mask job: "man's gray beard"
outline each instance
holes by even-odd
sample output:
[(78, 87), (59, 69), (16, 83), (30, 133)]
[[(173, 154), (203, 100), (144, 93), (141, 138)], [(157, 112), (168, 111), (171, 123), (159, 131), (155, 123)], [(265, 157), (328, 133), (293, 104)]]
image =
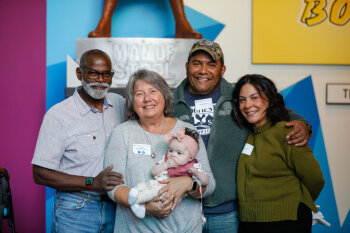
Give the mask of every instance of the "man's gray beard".
[[(82, 78), (81, 82), (83, 88), (88, 95), (95, 99), (103, 99), (106, 95), (110, 87), (110, 84), (106, 83), (98, 83), (100, 82), (89, 83), (84, 80), (84, 78)], [(102, 86), (106, 88), (102, 90), (97, 89), (94, 89), (93, 86)]]

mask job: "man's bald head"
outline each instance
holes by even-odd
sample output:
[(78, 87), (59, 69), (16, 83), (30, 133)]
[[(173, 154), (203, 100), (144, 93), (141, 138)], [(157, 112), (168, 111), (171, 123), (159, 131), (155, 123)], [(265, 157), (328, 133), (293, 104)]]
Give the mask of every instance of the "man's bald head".
[(92, 49), (94, 50), (89, 50), (83, 53), (83, 54), (80, 59), (80, 67), (86, 67), (88, 64), (90, 60), (90, 59), (95, 58), (101, 58), (106, 59), (106, 60), (110, 66), (110, 68), (112, 63), (110, 57), (106, 53), (101, 50), (97, 49)]

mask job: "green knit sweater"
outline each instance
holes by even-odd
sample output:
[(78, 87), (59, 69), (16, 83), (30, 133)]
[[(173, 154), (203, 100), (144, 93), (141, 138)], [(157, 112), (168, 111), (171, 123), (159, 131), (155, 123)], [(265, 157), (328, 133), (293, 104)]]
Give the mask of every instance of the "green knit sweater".
[(298, 206), (300, 202), (305, 203), (312, 211), (317, 212), (314, 202), (320, 193), (324, 185), (324, 179), (319, 164), (313, 155), (312, 151), (309, 146), (299, 147), (285, 143), (285, 137), (292, 129), (285, 127), (286, 122), (278, 122), (275, 126), (271, 126), (270, 123), (266, 123), (260, 127), (255, 127), (253, 132), (250, 133), (245, 146), (239, 158), (237, 178), (237, 185), (239, 205), (239, 217), (241, 221), (248, 222), (265, 222), (289, 220), (296, 220)]
[[(207, 149), (208, 158), (216, 183), (216, 187), (214, 193), (204, 199), (203, 204), (207, 207), (212, 207), (220, 205), (226, 202), (237, 200), (236, 179), (238, 159), (249, 134), (249, 130), (246, 128), (240, 128), (232, 117), (231, 113), (233, 109), (233, 102), (232, 95), (235, 84), (228, 83), (223, 77), (220, 82), (220, 96), (214, 109), (214, 117), (212, 123)], [(173, 107), (174, 109), (172, 116), (186, 122), (191, 123), (191, 118), (192, 114), (190, 106), (186, 103), (184, 95), (185, 89), (189, 82), (186, 77), (174, 91)], [(297, 120), (306, 121), (306, 120), (292, 111), (289, 111), (290, 120)]]

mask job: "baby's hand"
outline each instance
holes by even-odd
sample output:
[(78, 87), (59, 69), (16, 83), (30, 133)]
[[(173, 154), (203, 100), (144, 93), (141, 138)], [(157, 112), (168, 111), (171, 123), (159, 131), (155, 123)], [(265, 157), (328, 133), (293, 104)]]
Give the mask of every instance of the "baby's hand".
[(198, 170), (196, 168), (192, 167), (190, 167), (188, 171), (188, 174), (189, 172), (192, 176), (193, 174), (195, 177), (198, 172)]
[(172, 168), (177, 166), (177, 164), (174, 159), (168, 159), (167, 162), (167, 166), (168, 168)]

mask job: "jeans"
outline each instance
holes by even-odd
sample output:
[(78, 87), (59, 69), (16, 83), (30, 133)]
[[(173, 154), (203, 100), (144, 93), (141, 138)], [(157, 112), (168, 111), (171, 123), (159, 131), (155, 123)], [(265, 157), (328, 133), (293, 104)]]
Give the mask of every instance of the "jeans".
[(116, 211), (116, 205), (113, 203), (90, 200), (69, 193), (61, 192), (56, 192), (55, 194), (53, 218), (53, 222), (51, 228), (51, 233), (61, 233), (72, 232), (77, 233), (84, 232), (89, 233), (106, 232), (113, 232), (114, 228), (115, 215)]
[(237, 233), (238, 229), (238, 225), (237, 210), (234, 210), (234, 211), (226, 213), (214, 214), (205, 214), (206, 222), (203, 227), (203, 233)]

